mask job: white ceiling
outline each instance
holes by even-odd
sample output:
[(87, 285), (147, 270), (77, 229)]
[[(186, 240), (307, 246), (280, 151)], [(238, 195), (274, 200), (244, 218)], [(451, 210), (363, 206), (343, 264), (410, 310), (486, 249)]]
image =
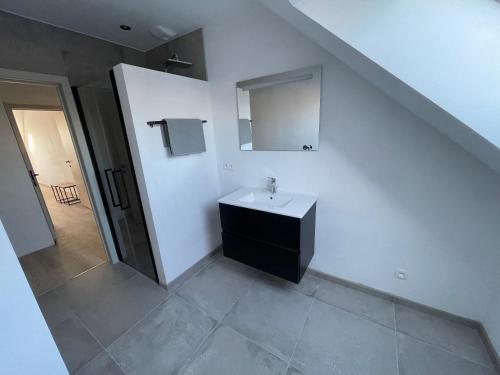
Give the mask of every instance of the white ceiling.
[[(174, 30), (179, 34), (183, 34), (204, 26), (219, 19), (229, 17), (250, 2), (249, 0), (102, 0), (0, 0), (0, 10), (36, 20), (129, 47), (144, 51), (148, 50), (164, 42), (150, 35), (149, 30), (153, 25), (163, 25)], [(132, 27), (132, 31), (124, 31), (119, 28), (123, 23)]]

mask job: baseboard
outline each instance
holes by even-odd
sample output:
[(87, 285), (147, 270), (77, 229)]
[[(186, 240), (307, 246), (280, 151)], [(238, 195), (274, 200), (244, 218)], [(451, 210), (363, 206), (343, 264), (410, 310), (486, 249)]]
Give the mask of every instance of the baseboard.
[(488, 335), (486, 330), (481, 322), (454, 314), (432, 307), (403, 298), (365, 285), (353, 282), (318, 271), (311, 269), (309, 269), (310, 274), (325, 280), (330, 281), (385, 299), (410, 307), (414, 309), (440, 317), (457, 323), (466, 325), (472, 328), (477, 329), (483, 342), (489, 353), (490, 357), (497, 372), (500, 374), (500, 360), (499, 355)]
[(482, 339), (486, 346), (495, 368), (498, 374), (500, 374), (500, 358), (499, 353), (494, 346), (492, 341), (489, 336), (483, 324), (479, 322), (479, 331)]
[[(496, 371), (500, 374), (500, 358), (489, 337), (486, 330), (481, 322), (470, 319), (422, 304), (358, 283), (353, 282), (318, 271), (312, 269), (308, 269), (308, 273), (325, 280), (330, 281), (385, 299), (404, 305), (423, 312), (427, 313), (477, 329), (489, 353)], [(189, 278), (216, 260), (222, 253), (222, 244), (215, 248), (215, 249), (205, 256), (167, 285), (167, 289), (171, 291), (175, 291)]]
[(170, 291), (174, 291), (180, 287), (184, 282), (196, 273), (216, 260), (219, 255), (222, 251), (222, 245), (219, 245), (213, 250), (177, 277), (174, 280), (167, 284), (166, 288)]

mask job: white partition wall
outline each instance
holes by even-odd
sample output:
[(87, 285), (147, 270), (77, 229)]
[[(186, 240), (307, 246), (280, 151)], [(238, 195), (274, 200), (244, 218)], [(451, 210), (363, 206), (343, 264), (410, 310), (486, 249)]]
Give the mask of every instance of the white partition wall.
[[(114, 72), (141, 197), (160, 281), (164, 284), (173, 280), (218, 246), (221, 242), (220, 235), (220, 225), (216, 200), (219, 195), (219, 185), (210, 101), (209, 86), (207, 82), (123, 64), (114, 67)], [(165, 118), (196, 118), (208, 121), (203, 126), (207, 152), (192, 155), (173, 157), (168, 155), (164, 146), (160, 127), (150, 128), (145, 122)]]
[(0, 223), (0, 318), (2, 325), (0, 345), (0, 373), (12, 375), (36, 374), (43, 375), (57, 375), (68, 374), (67, 370), (62, 359), (20, 265), (11, 243), (1, 222)]

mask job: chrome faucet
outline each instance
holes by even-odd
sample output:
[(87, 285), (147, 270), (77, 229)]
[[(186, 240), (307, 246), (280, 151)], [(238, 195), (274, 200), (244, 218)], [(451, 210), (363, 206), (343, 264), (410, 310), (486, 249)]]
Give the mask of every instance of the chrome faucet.
[(276, 179), (275, 177), (267, 177), (268, 179), (268, 190), (273, 194), (275, 194), (277, 192), (277, 188)]

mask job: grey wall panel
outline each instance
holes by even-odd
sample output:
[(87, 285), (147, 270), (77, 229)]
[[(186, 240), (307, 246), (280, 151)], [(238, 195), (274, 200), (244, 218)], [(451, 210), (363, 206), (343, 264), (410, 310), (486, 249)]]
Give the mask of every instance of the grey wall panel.
[(168, 72), (174, 74), (202, 80), (207, 80), (203, 34), (202, 29), (199, 29), (173, 40), (146, 52), (146, 67), (150, 69), (161, 71), (165, 71), (165, 61), (177, 52), (179, 59), (191, 62), (192, 66), (188, 68), (169, 67)]
[(67, 76), (72, 86), (79, 86), (95, 81), (109, 80), (108, 73), (113, 66), (123, 62), (145, 67), (145, 57), (142, 52), (63, 29), (24, 18), (4, 12), (0, 12), (0, 67), (11, 69)]

